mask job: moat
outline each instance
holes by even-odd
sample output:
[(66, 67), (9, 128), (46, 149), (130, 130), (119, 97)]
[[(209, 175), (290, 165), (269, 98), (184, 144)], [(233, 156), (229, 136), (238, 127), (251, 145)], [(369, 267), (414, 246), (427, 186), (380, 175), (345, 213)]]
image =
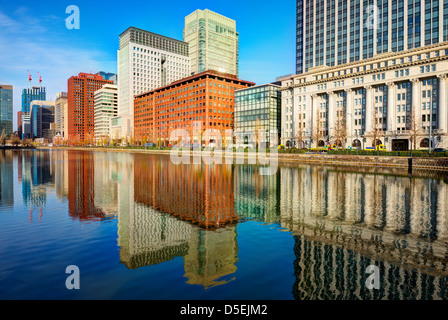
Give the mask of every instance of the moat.
[[(448, 180), (445, 173), (418, 173), (409, 175), (404, 171), (287, 163), (280, 164), (276, 175), (260, 176), (260, 167), (246, 164), (223, 165), (213, 164), (173, 165), (168, 155), (61, 150), (2, 150), (0, 156), (0, 299), (238, 299), (332, 300), (421, 299), (448, 299)], [(66, 266), (76, 265), (80, 271), (80, 290), (66, 289)], [(380, 288), (373, 290), (366, 288), (367, 267), (377, 265), (380, 275)]]

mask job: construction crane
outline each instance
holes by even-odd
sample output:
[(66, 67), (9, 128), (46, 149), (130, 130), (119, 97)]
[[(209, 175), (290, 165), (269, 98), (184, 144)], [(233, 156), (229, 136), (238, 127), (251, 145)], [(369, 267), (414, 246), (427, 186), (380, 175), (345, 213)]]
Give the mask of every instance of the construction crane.
[(32, 78), (30, 73), (29, 70), (27, 70), (29, 79), (29, 89), (31, 89), (31, 84)]
[(42, 79), (39, 73), (40, 72), (36, 72), (38, 73), (39, 81), (39, 87), (41, 88)]

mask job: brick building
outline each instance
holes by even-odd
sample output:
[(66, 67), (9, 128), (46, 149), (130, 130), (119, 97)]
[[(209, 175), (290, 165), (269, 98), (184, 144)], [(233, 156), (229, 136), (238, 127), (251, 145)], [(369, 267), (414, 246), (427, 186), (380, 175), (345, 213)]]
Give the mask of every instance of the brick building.
[(113, 81), (109, 80), (105, 80), (102, 76), (93, 74), (79, 73), (79, 76), (72, 76), (68, 81), (68, 139), (73, 142), (76, 141), (84, 141), (93, 140), (94, 134), (94, 92), (102, 88), (103, 84), (113, 84)]
[(236, 76), (211, 70), (209, 70), (174, 82), (169, 85), (135, 96), (134, 107), (134, 135), (137, 141), (146, 141), (165, 145), (169, 143), (170, 133), (175, 129), (186, 129), (192, 138), (195, 121), (201, 123), (201, 130), (216, 129), (220, 131), (223, 137), (225, 129), (233, 129), (234, 119), (234, 95), (236, 90), (256, 85), (254, 83), (238, 79)]

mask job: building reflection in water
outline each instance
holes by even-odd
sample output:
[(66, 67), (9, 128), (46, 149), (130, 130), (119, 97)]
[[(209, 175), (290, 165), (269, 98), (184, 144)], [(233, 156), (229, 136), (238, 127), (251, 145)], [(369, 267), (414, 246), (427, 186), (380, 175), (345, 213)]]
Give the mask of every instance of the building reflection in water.
[(206, 288), (224, 284), (234, 279), (231, 275), (236, 272), (236, 263), (238, 259), (237, 233), (235, 223), (239, 219), (234, 210), (232, 167), (225, 166), (211, 166), (205, 165), (173, 166), (169, 157), (152, 156), (135, 154), (128, 158), (133, 161), (133, 181), (127, 181), (133, 189), (133, 210), (119, 211), (119, 235), (120, 257), (123, 263), (130, 269), (156, 264), (182, 256), (187, 284), (200, 285)]
[(204, 228), (211, 229), (218, 228), (236, 222), (238, 218), (234, 210), (232, 166), (223, 165), (188, 165), (176, 166), (171, 163), (170, 157), (160, 157), (156, 156), (150, 157), (146, 155), (135, 154), (135, 201), (149, 206), (162, 212), (168, 213), (182, 220), (187, 221)]
[[(441, 180), (344, 172), (317, 167), (304, 166), (299, 168), (282, 168), (281, 197), (281, 225), (294, 232), (296, 244), (294, 249), (296, 258), (295, 264), (296, 282), (292, 288), (296, 299), (438, 299), (448, 297), (447, 265), (448, 249), (447, 251), (448, 225), (446, 199), (448, 192), (447, 184)], [(366, 269), (370, 264), (380, 267), (381, 289), (370, 291), (365, 287)]]
[(68, 208), (70, 217), (78, 219), (82, 221), (91, 221), (102, 220), (105, 216), (104, 212), (95, 204), (95, 155), (91, 152), (82, 152), (68, 151)]
[(0, 150), (0, 207), (11, 208), (14, 204), (13, 172), (13, 150)]
[(280, 175), (262, 176), (260, 173), (260, 168), (256, 166), (251, 166), (239, 165), (234, 167), (235, 209), (241, 219), (252, 219), (258, 221), (269, 223), (278, 223), (280, 220)]
[(22, 193), (23, 201), (30, 209), (37, 208), (41, 209), (46, 207), (47, 195), (47, 189), (54, 187), (55, 178), (53, 154), (49, 152), (29, 150), (18, 151), (18, 157), (21, 161), (18, 161), (19, 168), (18, 168), (21, 173), (22, 185)]

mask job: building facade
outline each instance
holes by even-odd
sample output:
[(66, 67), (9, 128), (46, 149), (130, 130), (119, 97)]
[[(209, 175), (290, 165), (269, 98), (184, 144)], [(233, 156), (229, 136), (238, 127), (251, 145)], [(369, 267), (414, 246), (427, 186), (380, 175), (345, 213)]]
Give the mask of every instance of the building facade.
[(178, 129), (185, 129), (199, 143), (200, 139), (196, 135), (194, 124), (200, 125), (200, 130), (216, 129), (220, 131), (223, 138), (225, 129), (233, 129), (234, 121), (234, 100), (236, 90), (253, 86), (254, 83), (238, 79), (236, 76), (210, 70), (175, 82), (167, 86), (139, 95), (135, 96), (135, 136), (137, 140), (145, 139), (150, 142), (164, 144), (169, 143), (171, 131)]
[(72, 141), (88, 141), (88, 143), (93, 143), (94, 133), (94, 92), (101, 88), (106, 84), (112, 84), (113, 81), (103, 79), (102, 76), (98, 75), (83, 73), (79, 73), (79, 76), (72, 76), (68, 81), (68, 127), (67, 129), (68, 139)]
[(46, 101), (46, 87), (33, 87), (31, 88), (27, 88), (23, 89), (22, 94), (22, 134), (22, 139), (32, 139), (32, 134), (30, 124), (30, 105), (32, 101)]
[(56, 94), (55, 109), (55, 126), (56, 134), (63, 138), (67, 138), (68, 122), (68, 97), (67, 92), (60, 92)]
[(350, 1), (336, 0), (297, 0), (297, 56), (296, 73), (300, 74), (318, 66), (335, 66), (371, 58), (378, 54), (390, 52), (400, 52), (441, 42), (448, 41), (448, 2), (444, 0), (354, 0)]
[(13, 85), (0, 85), (0, 134), (4, 134), (8, 136), (13, 133)]
[(376, 144), (384, 144), (388, 150), (402, 150), (428, 148), (430, 139), (433, 147), (448, 147), (448, 101), (447, 92), (448, 56), (448, 41), (406, 51), (385, 53), (372, 58), (333, 67), (322, 67), (306, 73), (282, 79), (282, 143), (293, 146), (304, 147), (334, 145), (345, 147), (360, 148), (370, 147)]
[[(122, 130), (121, 136), (126, 138), (128, 133), (133, 132), (133, 128), (134, 96), (169, 84), (175, 81), (186, 77), (190, 75), (190, 59), (188, 53), (188, 44), (178, 40), (170, 38), (137, 28), (130, 27), (120, 35), (119, 39), (118, 62), (118, 117), (124, 117), (127, 119), (117, 119), (113, 122), (117, 124), (121, 122)], [(127, 127), (128, 122), (131, 127)]]
[(31, 139), (44, 139), (48, 141), (52, 139), (55, 134), (55, 101), (32, 101), (30, 104), (30, 119)]
[(95, 141), (110, 140), (110, 120), (117, 115), (118, 101), (117, 86), (108, 84), (105, 85), (94, 93), (95, 106), (94, 111), (95, 137)]
[[(266, 133), (266, 141), (269, 145), (271, 132), (275, 131), (280, 138), (281, 130), (281, 86), (271, 83), (268, 84), (242, 89), (235, 92), (235, 108), (234, 121), (235, 131), (239, 142), (246, 144), (252, 142), (258, 145), (258, 141), (264, 139), (259, 134), (259, 129)], [(278, 143), (278, 141), (271, 141), (273, 142)]]
[(191, 69), (192, 73), (200, 73), (209, 70), (214, 70), (239, 76), (239, 35), (236, 29), (236, 21), (211, 11), (207, 9), (203, 10), (198, 10), (185, 17), (184, 41), (189, 43), (190, 56), (191, 60)]

